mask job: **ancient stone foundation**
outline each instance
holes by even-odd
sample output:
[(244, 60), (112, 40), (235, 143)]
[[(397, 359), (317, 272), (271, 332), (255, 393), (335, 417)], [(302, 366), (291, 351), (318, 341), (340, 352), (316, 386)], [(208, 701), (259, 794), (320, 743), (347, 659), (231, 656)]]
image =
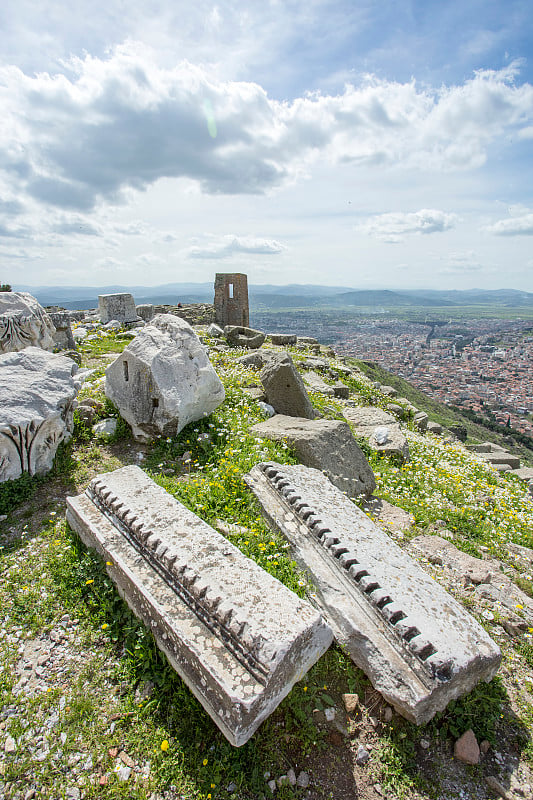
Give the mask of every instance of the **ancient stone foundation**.
[(297, 563), (308, 572), (315, 587), (313, 596), (333, 629), (337, 640), (345, 646), (356, 664), (365, 671), (375, 686), (401, 715), (418, 724), (427, 722), (451, 701), (469, 691), (481, 680), (489, 681), (498, 669), (501, 657), (498, 647), (478, 623), (441, 587), (319, 471), (307, 467), (267, 463), (255, 466), (245, 479), (262, 506), (267, 520), (290, 541)]
[(96, 477), (83, 495), (67, 499), (67, 520), (87, 546), (96, 548), (106, 561), (106, 569), (127, 603), (152, 632), (161, 650), (230, 742), (242, 746), (332, 642), (332, 632), (315, 609), (258, 566), (233, 545), (146, 476), (138, 467), (130, 466)]

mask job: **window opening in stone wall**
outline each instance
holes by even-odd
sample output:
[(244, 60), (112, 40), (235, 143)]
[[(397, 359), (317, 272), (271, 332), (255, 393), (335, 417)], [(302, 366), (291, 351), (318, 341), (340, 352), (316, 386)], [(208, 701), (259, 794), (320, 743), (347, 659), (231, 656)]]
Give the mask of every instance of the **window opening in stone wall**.
[(158, 398), (152, 398), (152, 404), (153, 408), (158, 408), (159, 404), (159, 402)]
[(228, 293), (229, 299), (233, 299), (234, 297), (234, 285), (233, 283), (229, 283), (228, 286)]
[(123, 371), (124, 381), (127, 382), (129, 381), (129, 369), (128, 362), (124, 360), (123, 365)]

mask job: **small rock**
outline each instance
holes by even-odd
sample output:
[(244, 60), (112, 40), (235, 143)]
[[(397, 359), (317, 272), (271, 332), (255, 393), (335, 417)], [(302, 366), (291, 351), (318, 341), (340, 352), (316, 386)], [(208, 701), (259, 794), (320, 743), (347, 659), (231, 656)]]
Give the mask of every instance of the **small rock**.
[(114, 418), (108, 418), (101, 421), (94, 425), (92, 429), (94, 434), (97, 436), (103, 436), (101, 435), (112, 436), (116, 432), (117, 424), (117, 420)]
[(324, 715), (327, 722), (331, 722), (334, 721), (336, 716), (336, 712), (335, 708), (329, 707), (324, 710)]
[(480, 745), (480, 752), (484, 755), (487, 753), (490, 748), (490, 744), (487, 740), (483, 740)]
[(391, 707), (390, 706), (386, 706), (383, 713), (383, 717), (384, 721), (388, 723), (392, 720), (393, 716), (393, 711)]
[(361, 765), (366, 763), (370, 759), (370, 754), (363, 745), (359, 745), (357, 751), (355, 760), (357, 765)]
[(14, 753), (16, 750), (16, 743), (14, 739), (10, 736), (8, 736), (5, 741), (4, 748), (4, 752), (7, 754)]
[(122, 751), (118, 754), (118, 758), (122, 761), (122, 763), (131, 768), (135, 767), (134, 766), (134, 762), (131, 758), (126, 752)]
[(118, 754), (118, 749), (117, 747), (113, 747), (108, 749), (108, 755), (112, 758), (116, 758)]
[(102, 786), (106, 786), (108, 783), (108, 775), (106, 774), (104, 774), (100, 776), (99, 781), (99, 785)]
[(498, 780), (495, 776), (486, 776), (485, 781), (489, 788), (501, 797), (507, 800), (512, 800), (512, 796)]
[(273, 794), (274, 794), (277, 788), (277, 785), (275, 780), (270, 780), (267, 785), (272, 793)]
[(297, 779), (297, 786), (301, 788), (306, 788), (309, 786), (310, 780), (308, 773), (304, 771), (301, 771), (298, 776)]
[(356, 712), (359, 708), (359, 698), (358, 694), (354, 693), (355, 694), (343, 694), (342, 698), (344, 703), (345, 709), (348, 714), (352, 714)]
[(124, 782), (130, 778), (132, 771), (131, 767), (127, 766), (122, 766), (115, 770), (119, 781)]
[(426, 739), (421, 739), (420, 742), (420, 747), (423, 749), (429, 749), (430, 745), (430, 741)]
[(80, 789), (76, 787), (69, 787), (66, 789), (66, 793), (68, 800), (80, 800), (81, 794)]
[(236, 784), (232, 782), (226, 787), (226, 791), (229, 793), (232, 793), (236, 791), (237, 789), (238, 788)]
[(34, 788), (29, 788), (31, 789), (28, 789), (24, 796), (24, 800), (33, 800), (31, 799), (35, 797), (36, 792)]
[(294, 769), (290, 768), (287, 772), (287, 776), (290, 784), (292, 785), (290, 786), (295, 786), (297, 782), (296, 775)]
[(290, 783), (288, 776), (289, 775), (281, 775), (277, 780), (277, 786), (280, 788), (285, 785), (289, 785)]
[(473, 765), (479, 763), (480, 753), (480, 749), (475, 735), (471, 729), (469, 729), (455, 742), (454, 749), (454, 757), (458, 760), (464, 763)]

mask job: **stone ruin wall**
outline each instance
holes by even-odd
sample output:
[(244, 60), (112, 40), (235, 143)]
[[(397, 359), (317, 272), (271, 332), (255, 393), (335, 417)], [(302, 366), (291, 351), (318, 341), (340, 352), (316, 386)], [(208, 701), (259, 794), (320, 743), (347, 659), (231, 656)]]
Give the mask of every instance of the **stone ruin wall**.
[(244, 273), (217, 273), (215, 277), (215, 295), (214, 299), (215, 311), (215, 322), (223, 328), (228, 325), (249, 327), (249, 311), (247, 277)]

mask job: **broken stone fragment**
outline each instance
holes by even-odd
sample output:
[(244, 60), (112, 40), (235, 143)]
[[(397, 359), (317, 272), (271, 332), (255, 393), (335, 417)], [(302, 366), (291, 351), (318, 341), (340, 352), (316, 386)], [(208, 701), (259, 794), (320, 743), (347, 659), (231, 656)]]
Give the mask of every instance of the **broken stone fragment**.
[(289, 353), (272, 353), (261, 373), (261, 381), (263, 385), (268, 403), (272, 406), (278, 414), (309, 419), (314, 419), (315, 413), (308, 396), (302, 379)]
[(409, 461), (409, 449), (407, 441), (401, 430), (397, 419), (391, 414), (379, 408), (371, 406), (365, 407), (347, 407), (342, 410), (345, 417), (354, 427), (356, 435), (366, 438), (371, 448), (388, 455), (395, 454), (405, 461)]
[(334, 485), (351, 497), (371, 494), (375, 488), (375, 476), (363, 452), (356, 441), (347, 423), (337, 420), (311, 420), (277, 414), (266, 421), (252, 426), (251, 431), (256, 436), (277, 441), (286, 441), (293, 447), (300, 462), (307, 466), (316, 468), (324, 472)]
[(235, 347), (243, 347), (249, 349), (257, 349), (261, 347), (267, 336), (262, 332), (245, 326), (227, 325), (224, 328), (224, 335), (229, 345)]
[(473, 731), (469, 729), (454, 743), (454, 757), (458, 760), (471, 765), (479, 764), (480, 750), (476, 737)]
[(70, 439), (73, 428), (73, 415), (75, 398), (79, 390), (78, 367), (71, 359), (31, 346), (19, 351), (0, 355), (0, 481), (18, 478), (24, 471), (32, 475), (45, 473), (51, 469), (59, 444)]
[(51, 351), (54, 346), (54, 340), (55, 328), (49, 316), (38, 302), (31, 294), (24, 292), (0, 292), (0, 353), (16, 352), (31, 346)]
[(186, 321), (172, 315), (161, 314), (154, 317), (106, 370), (106, 395), (118, 408), (123, 418), (131, 425), (134, 437), (139, 441), (147, 441), (157, 436), (175, 436), (189, 423), (200, 419), (209, 414), (224, 400), (225, 394), (223, 386), (208, 358), (205, 348), (192, 328)]

